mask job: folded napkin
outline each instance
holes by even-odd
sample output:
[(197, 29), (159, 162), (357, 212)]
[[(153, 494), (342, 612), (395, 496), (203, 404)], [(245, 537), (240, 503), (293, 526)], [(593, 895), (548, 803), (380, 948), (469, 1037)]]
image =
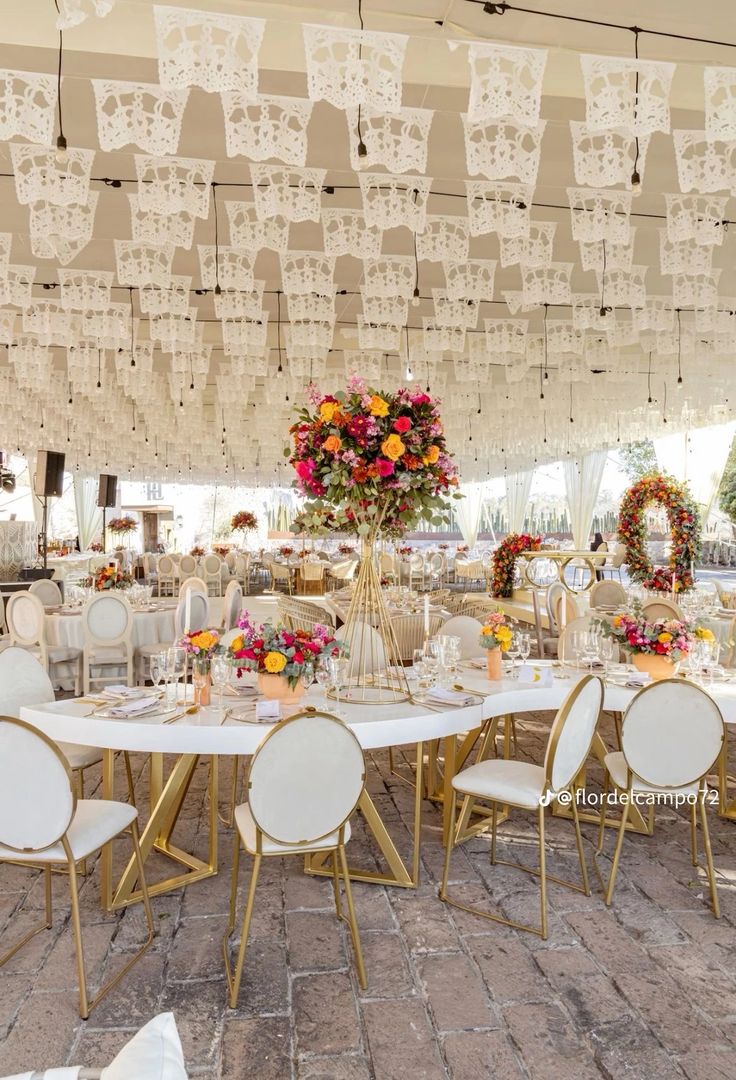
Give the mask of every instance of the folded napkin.
[(112, 717), (119, 717), (123, 718), (139, 714), (160, 706), (159, 700), (154, 697), (147, 696), (142, 697), (122, 703), (113, 707), (108, 710), (108, 715)]
[(534, 685), (540, 687), (551, 687), (553, 684), (553, 673), (551, 667), (542, 667), (538, 668), (530, 664), (524, 664), (519, 668), (518, 675), (518, 680), (521, 685)]
[(100, 696), (105, 697), (131, 699), (141, 697), (141, 688), (137, 687), (130, 687), (122, 685), (109, 685), (100, 692)]
[(651, 676), (645, 672), (634, 672), (627, 675), (625, 686), (633, 688), (640, 688), (651, 681)]
[(428, 691), (426, 696), (428, 700), (433, 702), (457, 705), (463, 704), (472, 704), (476, 703), (480, 700), (476, 695), (441, 687), (435, 687)]
[(469, 666), (476, 669), (485, 670), (487, 667), (487, 660), (485, 656), (481, 657), (477, 657), (469, 659), (466, 663)]
[(256, 702), (256, 720), (263, 720), (270, 719), (277, 720), (281, 718), (281, 705), (279, 701), (266, 699)]

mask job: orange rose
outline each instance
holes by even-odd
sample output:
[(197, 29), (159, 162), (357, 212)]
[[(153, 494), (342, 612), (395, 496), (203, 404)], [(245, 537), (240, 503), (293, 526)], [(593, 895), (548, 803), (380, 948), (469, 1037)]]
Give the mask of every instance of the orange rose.
[(439, 446), (431, 445), (423, 458), (424, 463), (432, 465), (438, 462), (440, 454)]
[(331, 435), (323, 442), (323, 449), (329, 453), (335, 454), (340, 450), (342, 443), (340, 438), (336, 435)]
[(370, 403), (369, 410), (371, 414), (376, 417), (384, 417), (388, 415), (388, 403), (378, 395), (372, 395)]
[(405, 452), (405, 445), (399, 436), (395, 434), (390, 434), (381, 445), (381, 449), (384, 456), (393, 461), (397, 461)]

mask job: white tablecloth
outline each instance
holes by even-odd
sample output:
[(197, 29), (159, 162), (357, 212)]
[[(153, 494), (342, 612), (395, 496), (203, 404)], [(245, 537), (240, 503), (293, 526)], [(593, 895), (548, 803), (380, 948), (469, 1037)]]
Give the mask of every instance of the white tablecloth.
[(53, 576), (56, 580), (65, 581), (68, 576), (78, 577), (90, 575), (93, 570), (110, 562), (113, 557), (109, 554), (95, 553), (79, 553), (79, 554), (60, 557), (48, 557), (47, 562), (48, 567), (54, 571)]

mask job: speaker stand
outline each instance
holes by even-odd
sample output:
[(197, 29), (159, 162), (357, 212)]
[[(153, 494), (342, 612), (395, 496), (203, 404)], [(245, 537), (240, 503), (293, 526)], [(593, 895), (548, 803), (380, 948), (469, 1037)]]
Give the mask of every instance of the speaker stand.
[(42, 540), (43, 569), (47, 570), (47, 520), (48, 500), (47, 496), (43, 496)]
[(102, 506), (102, 549), (103, 553), (106, 553), (106, 507)]

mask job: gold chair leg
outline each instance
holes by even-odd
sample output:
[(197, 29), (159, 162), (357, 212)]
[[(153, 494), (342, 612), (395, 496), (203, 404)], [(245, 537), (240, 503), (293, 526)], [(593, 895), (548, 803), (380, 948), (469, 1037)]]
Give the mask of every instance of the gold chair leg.
[(705, 790), (699, 793), (699, 802), (701, 822), (701, 826), (703, 833), (703, 844), (705, 853), (713, 911), (715, 917), (720, 919), (720, 906), (717, 891), (711, 844), (707, 819), (705, 803)]
[[(233, 770), (231, 784), (229, 808), (229, 813), (227, 818), (218, 812), (218, 819), (226, 828), (232, 828), (234, 824), (234, 812), (237, 801), (237, 791), (240, 756), (233, 756)], [(219, 758), (215, 761), (215, 766), (219, 768)]]
[(456, 829), (456, 799), (453, 791), (453, 796), (450, 801), (450, 813), (448, 833), (445, 848), (445, 853), (443, 875), (438, 897), (445, 902), (447, 899), (447, 886), (449, 874), (450, 860), (455, 841)]
[(52, 927), (52, 870), (50, 866), (44, 867), (45, 883), (45, 920), (42, 924), (31, 930), (5, 953), (0, 958), (0, 968), (18, 952), (22, 949), (25, 944), (38, 934)]
[(540, 887), (541, 929), (541, 935), (542, 939), (546, 940), (548, 936), (547, 909), (546, 853), (545, 848), (545, 821), (544, 819), (545, 809), (544, 805), (540, 805), (538, 815), (539, 841), (539, 865)]
[(262, 857), (259, 853), (254, 858), (246, 905), (244, 914), (237, 959), (234, 971), (231, 972), (228, 951), (228, 940), (226, 936), (224, 945), (225, 949), (226, 975), (229, 991), (229, 1004), (231, 1008), (236, 1008), (241, 982), (247, 947), (248, 936), (254, 904), (255, 894)]
[(608, 885), (606, 889), (605, 900), (606, 906), (610, 906), (612, 899), (625, 832), (630, 805), (631, 793), (629, 789), (624, 805), (614, 852)]
[(343, 919), (340, 896), (339, 879), (339, 870), (337, 848), (332, 853), (332, 860), (333, 874), (332, 878), (334, 899), (337, 917)]
[(233, 866), (231, 876), (231, 889), (228, 926), (224, 941), (226, 961), (228, 954), (228, 939), (234, 930), (236, 913), (238, 884), (240, 843), (240, 837), (236, 829), (233, 841)]
[(89, 1015), (89, 1005), (88, 1001), (81, 925), (78, 899), (76, 869), (73, 857), (69, 857), (68, 864), (72, 925), (75, 940), (79, 995), (79, 1010), (81, 1019), (87, 1019)]
[(576, 838), (576, 842), (579, 858), (584, 895), (591, 896), (588, 874), (583, 845), (583, 840), (581, 830), (575, 790), (573, 786), (571, 793), (572, 793), (572, 809)]
[(691, 846), (691, 858), (693, 867), (697, 867), (698, 863), (697, 838), (697, 807), (695, 803), (692, 803), (690, 808), (691, 812), (690, 816)]
[(362, 989), (366, 989), (367, 981), (358, 928), (355, 912), (344, 844), (342, 843), (338, 846), (340, 864), (344, 883), (345, 896), (348, 913), (359, 984)]
[(137, 808), (134, 784), (129, 752), (125, 750), (123, 753), (128, 791), (130, 805), (131, 805)]
[(605, 773), (601, 804), (598, 843), (596, 849), (597, 856), (602, 852), (605, 838), (605, 822), (608, 804), (609, 786), (609, 774), (606, 768)]
[(497, 812), (498, 806), (495, 800), (492, 804), (492, 817), (491, 840), (490, 861), (492, 866), (496, 864), (497, 827)]

